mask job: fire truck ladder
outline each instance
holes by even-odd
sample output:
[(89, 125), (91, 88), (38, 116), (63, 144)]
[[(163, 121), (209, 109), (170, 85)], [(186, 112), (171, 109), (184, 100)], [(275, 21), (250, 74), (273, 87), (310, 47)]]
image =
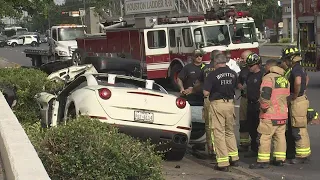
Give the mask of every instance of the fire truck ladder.
[(110, 22), (111, 21), (119, 21), (120, 19), (125, 21), (130, 22), (134, 21), (135, 18), (140, 17), (150, 16), (167, 17), (180, 17), (191, 16), (202, 15), (206, 14), (206, 10), (208, 10), (212, 8), (216, 8), (220, 5), (224, 3), (226, 5), (231, 5), (247, 3), (247, 1), (245, 0), (189, 0), (174, 0), (175, 6), (175, 10), (173, 11), (155, 12), (151, 13), (147, 13), (132, 15), (126, 15), (125, 13), (124, 4), (125, 0), (110, 0), (109, 9), (107, 9), (103, 19)]

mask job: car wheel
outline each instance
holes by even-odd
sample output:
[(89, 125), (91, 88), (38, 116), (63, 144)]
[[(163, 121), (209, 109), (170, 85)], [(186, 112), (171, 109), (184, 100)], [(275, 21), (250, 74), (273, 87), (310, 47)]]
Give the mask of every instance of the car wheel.
[(165, 157), (166, 160), (173, 161), (178, 161), (182, 160), (186, 153), (187, 147), (186, 148), (177, 150), (175, 149), (171, 149), (170, 151), (166, 152)]
[(34, 47), (38, 44), (37, 43), (33, 41), (31, 44), (32, 47)]
[(183, 68), (181, 64), (176, 64), (172, 66), (170, 73), (170, 80), (172, 85), (175, 90), (179, 91), (179, 88), (177, 80), (179, 74), (182, 69)]
[(17, 45), (17, 43), (12, 43), (11, 45), (12, 47), (16, 47)]

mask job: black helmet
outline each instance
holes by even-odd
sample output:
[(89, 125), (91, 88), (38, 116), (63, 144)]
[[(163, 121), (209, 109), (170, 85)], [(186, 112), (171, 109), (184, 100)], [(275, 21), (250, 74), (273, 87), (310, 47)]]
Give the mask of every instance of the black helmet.
[(249, 55), (248, 56), (246, 60), (246, 65), (248, 66), (252, 66), (258, 64), (262, 63), (261, 62), (261, 58), (258, 54), (254, 53), (252, 53)]
[(301, 54), (300, 53), (299, 49), (295, 46), (289, 46), (291, 47), (287, 47), (283, 49), (282, 50), (282, 54), (281, 59), (290, 58), (293, 56), (297, 56)]

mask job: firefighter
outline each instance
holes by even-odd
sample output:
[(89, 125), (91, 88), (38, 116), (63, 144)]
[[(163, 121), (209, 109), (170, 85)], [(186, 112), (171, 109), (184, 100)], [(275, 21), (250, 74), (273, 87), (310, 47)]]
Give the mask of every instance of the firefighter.
[(260, 88), (260, 100), (259, 98), (260, 106), (260, 120), (258, 128), (258, 136), (257, 141), (259, 145), (257, 163), (250, 165), (251, 169), (265, 168), (269, 167), (271, 146), (271, 140), (273, 139), (274, 147), (273, 158), (276, 159), (272, 162), (277, 166), (282, 166), (286, 158), (286, 138), (285, 140), (286, 123), (288, 116), (287, 110), (288, 108), (287, 102), (287, 98), (290, 94), (290, 85), (288, 81), (284, 76), (284, 70), (276, 65), (278, 64), (277, 60), (268, 60), (266, 63), (265, 69), (267, 73), (263, 78)]
[[(309, 78), (305, 72), (300, 64), (301, 58), (299, 50), (295, 47), (289, 47), (283, 50), (283, 58), (285, 62), (291, 70), (289, 78), (290, 85), (289, 110), (291, 121), (292, 134), (295, 142), (295, 157), (298, 162), (303, 163), (307, 162), (311, 153), (310, 145), (310, 141), (307, 129), (307, 114), (309, 105), (309, 101), (306, 95), (306, 89)], [(295, 159), (294, 161), (293, 158), (291, 163), (295, 163)]]
[(256, 157), (258, 153), (258, 144), (256, 140), (258, 135), (257, 129), (259, 124), (259, 120), (260, 106), (259, 102), (260, 92), (260, 87), (264, 73), (264, 72), (261, 68), (261, 57), (258, 55), (254, 53), (250, 54), (249, 54), (246, 60), (246, 63), (248, 67), (250, 72), (248, 75), (246, 83), (247, 85), (247, 102), (248, 100), (247, 109), (247, 114), (250, 114), (250, 116), (247, 116), (247, 123), (249, 134), (251, 138), (252, 139), (250, 144), (251, 148), (250, 147), (251, 151), (249, 153), (245, 154), (245, 157)]
[(193, 88), (195, 84), (196, 80), (198, 80), (201, 74), (201, 71), (205, 66), (202, 61), (202, 58), (205, 53), (202, 49), (196, 49), (194, 52), (193, 63), (188, 64), (183, 67), (179, 74), (177, 79), (179, 88), (180, 88), (180, 93), (183, 95), (188, 95), (192, 93), (193, 92)]
[[(211, 113), (210, 109), (211, 109), (210, 105), (210, 101), (206, 98), (204, 98), (204, 104), (202, 113), (203, 117), (202, 119), (206, 120), (205, 121), (206, 141), (206, 149), (209, 156), (209, 157), (214, 158), (215, 155), (214, 150), (214, 140), (213, 133), (211, 130)], [(214, 59), (216, 55), (221, 54), (222, 54), (222, 52), (218, 50), (213, 50), (210, 55), (210, 64), (207, 65), (202, 69), (201, 74), (199, 78), (196, 82), (196, 84), (194, 88), (193, 89), (197, 91), (201, 85), (203, 85), (205, 79), (209, 74), (210, 72), (214, 71)]]
[(214, 134), (214, 141), (216, 152), (217, 166), (215, 166), (215, 170), (225, 171), (229, 171), (229, 166), (238, 166), (238, 162), (239, 158), (236, 140), (234, 132), (235, 117), (234, 108), (234, 100), (235, 90), (237, 83), (237, 74), (226, 65), (227, 60), (225, 54), (219, 54), (215, 57), (214, 64), (215, 70), (209, 74), (204, 83), (203, 92), (205, 98), (208, 98), (211, 103), (212, 113), (212, 127)]
[[(203, 105), (203, 95), (200, 90), (200, 92), (194, 91), (193, 88), (196, 82), (199, 78), (201, 74), (202, 69), (206, 66), (205, 65), (202, 61), (202, 58), (205, 53), (202, 49), (197, 49), (194, 51), (193, 62), (184, 66), (180, 72), (177, 79), (180, 90), (180, 92), (181, 96), (182, 96), (187, 99), (187, 100), (191, 106), (196, 106)], [(205, 145), (203, 144), (196, 144), (191, 148), (201, 150), (205, 150)]]
[(239, 128), (240, 136), (240, 142), (239, 151), (242, 152), (246, 152), (249, 150), (250, 142), (250, 138), (249, 134), (248, 125), (246, 124), (247, 120), (247, 103), (246, 82), (249, 73), (249, 69), (246, 64), (246, 59), (252, 52), (248, 50), (244, 51), (241, 55), (240, 66), (241, 64), (241, 70), (238, 79), (238, 87), (241, 91), (240, 105), (239, 112), (239, 118), (240, 130)]

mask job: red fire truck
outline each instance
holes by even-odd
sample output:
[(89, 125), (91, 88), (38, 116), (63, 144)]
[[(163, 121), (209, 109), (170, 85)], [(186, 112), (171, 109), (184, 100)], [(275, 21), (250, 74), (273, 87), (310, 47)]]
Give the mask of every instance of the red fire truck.
[[(115, 54), (128, 58), (132, 58), (141, 61), (142, 72), (149, 79), (170, 78), (172, 84), (176, 87), (176, 79), (178, 74), (184, 65), (191, 62), (192, 56), (192, 52), (197, 48), (202, 48), (206, 53), (202, 59), (206, 62), (210, 62), (210, 53), (212, 50), (231, 51), (233, 60), (239, 60), (241, 53), (245, 50), (251, 50), (258, 53), (258, 42), (254, 20), (248, 12), (241, 11), (237, 11), (233, 5), (247, 2), (244, 0), (239, 1), (233, 0), (223, 2), (208, 0), (199, 0), (199, 5), (195, 7), (191, 7), (191, 0), (184, 17), (180, 9), (175, 8), (181, 7), (184, 1), (180, 0), (155, 0), (143, 0), (126, 0), (124, 3), (125, 14), (128, 16), (134, 14), (134, 17), (128, 18), (125, 16), (114, 17), (120, 19), (117, 24), (113, 24), (106, 28), (106, 32), (104, 36), (92, 36), (77, 40), (78, 44), (78, 49), (74, 54), (74, 62), (81, 61), (81, 56), (112, 56)], [(200, 4), (205, 1), (212, 3), (206, 3)], [(163, 7), (165, 3), (168, 7)], [(158, 14), (157, 11), (163, 11)]]
[(320, 71), (320, 62), (319, 64), (320, 56), (320, 14), (319, 16), (320, 10), (320, 0), (295, 0), (295, 10), (297, 22), (298, 32), (298, 36), (297, 40), (298, 46), (301, 51), (304, 60), (303, 60), (302, 64), (307, 71)]

